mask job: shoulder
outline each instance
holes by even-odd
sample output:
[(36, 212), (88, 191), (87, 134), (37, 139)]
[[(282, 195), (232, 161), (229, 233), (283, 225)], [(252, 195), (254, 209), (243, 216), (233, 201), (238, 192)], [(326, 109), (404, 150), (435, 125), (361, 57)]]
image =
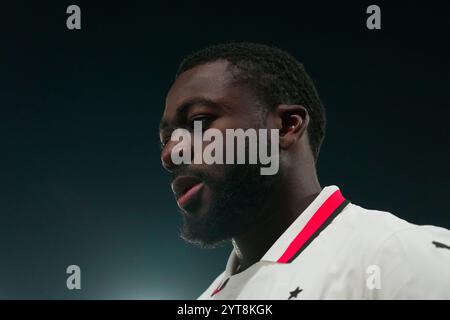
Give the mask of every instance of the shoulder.
[(360, 241), (358, 245), (363, 253), (363, 265), (368, 279), (375, 270), (379, 273), (380, 286), (375, 290), (368, 285), (367, 297), (394, 299), (392, 298), (411, 299), (450, 298), (450, 230), (435, 226), (421, 226), (410, 223), (388, 212), (365, 209), (354, 204), (347, 213), (347, 221), (356, 228), (355, 233), (359, 234)]
[(348, 245), (353, 250), (360, 256), (373, 256), (380, 247), (389, 239), (394, 235), (417, 226), (404, 220), (391, 213), (386, 211), (367, 209), (350, 202), (340, 215), (336, 219), (334, 224), (335, 234), (339, 235), (344, 238)]
[[(383, 242), (379, 247), (375, 257), (379, 262), (381, 267), (386, 267), (386, 279), (390, 279), (398, 285), (391, 294), (392, 298), (416, 298), (421, 299), (438, 298), (443, 298), (450, 299), (450, 231), (446, 229), (434, 226), (413, 226), (413, 227), (396, 232)], [(383, 273), (383, 268), (379, 270)]]
[(345, 215), (345, 221), (347, 225), (351, 225), (359, 230), (364, 229), (365, 232), (368, 232), (367, 235), (377, 235), (379, 238), (380, 233), (386, 235), (408, 228), (415, 225), (405, 220), (398, 217), (390, 212), (379, 210), (368, 209), (349, 202), (348, 207), (344, 209)]

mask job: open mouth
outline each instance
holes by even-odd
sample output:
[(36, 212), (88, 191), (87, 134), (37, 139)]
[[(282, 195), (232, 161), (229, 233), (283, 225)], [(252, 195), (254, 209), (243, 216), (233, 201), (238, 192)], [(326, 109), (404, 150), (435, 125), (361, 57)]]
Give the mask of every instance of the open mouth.
[(202, 181), (196, 177), (188, 176), (180, 176), (175, 179), (172, 183), (172, 189), (174, 193), (179, 207), (183, 208), (193, 201), (194, 199), (198, 197), (203, 186), (204, 185)]

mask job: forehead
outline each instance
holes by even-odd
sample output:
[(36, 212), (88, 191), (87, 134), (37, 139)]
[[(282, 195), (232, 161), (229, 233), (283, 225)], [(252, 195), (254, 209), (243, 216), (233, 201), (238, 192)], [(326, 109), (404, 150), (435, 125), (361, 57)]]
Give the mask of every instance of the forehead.
[(234, 86), (230, 65), (227, 61), (223, 60), (213, 62), (197, 66), (181, 74), (176, 80), (170, 89), (166, 97), (165, 108), (163, 118), (170, 118), (175, 112), (177, 108), (187, 101), (197, 98), (202, 98), (225, 104), (232, 104), (238, 100), (246, 99), (248, 95), (247, 91), (241, 86)]
[(218, 95), (231, 83), (231, 74), (229, 70), (229, 63), (223, 60), (220, 60), (215, 62), (204, 64), (193, 68), (184, 72), (180, 75), (172, 86), (168, 93), (166, 101), (166, 107), (169, 105), (176, 104), (184, 99), (189, 99), (189, 96), (196, 96), (200, 95), (213, 97)]

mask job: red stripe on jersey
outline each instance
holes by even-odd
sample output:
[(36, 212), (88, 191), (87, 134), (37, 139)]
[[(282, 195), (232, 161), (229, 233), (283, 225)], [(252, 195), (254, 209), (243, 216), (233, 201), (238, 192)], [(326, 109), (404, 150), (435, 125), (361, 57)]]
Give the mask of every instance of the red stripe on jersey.
[(219, 292), (224, 288), (227, 283), (229, 279), (228, 277), (225, 281), (226, 282), (224, 282), (221, 284), (212, 292), (211, 297), (218, 293)]
[(345, 200), (340, 191), (341, 190), (336, 190), (319, 208), (305, 226), (290, 244), (286, 250), (283, 254), (276, 262), (283, 263), (288, 263), (302, 248), (308, 241), (336, 210)]

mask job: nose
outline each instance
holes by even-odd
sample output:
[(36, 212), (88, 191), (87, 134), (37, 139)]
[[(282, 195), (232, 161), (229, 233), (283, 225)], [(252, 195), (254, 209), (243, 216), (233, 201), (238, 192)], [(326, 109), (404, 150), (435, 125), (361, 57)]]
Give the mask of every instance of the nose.
[[(175, 163), (172, 159), (172, 154), (176, 155), (180, 159), (185, 159), (184, 157), (185, 153), (190, 154), (191, 145), (189, 143), (183, 142), (174, 141), (170, 140), (163, 148), (161, 152), (161, 161), (163, 166), (167, 171), (172, 172), (176, 166), (187, 163)], [(190, 155), (191, 162), (192, 160)]]
[[(162, 165), (167, 171), (171, 172), (176, 165), (173, 162), (171, 156), (172, 151), (176, 143), (177, 142), (171, 141), (169, 141), (163, 148), (161, 152), (161, 159)], [(182, 149), (180, 155), (182, 156)]]

